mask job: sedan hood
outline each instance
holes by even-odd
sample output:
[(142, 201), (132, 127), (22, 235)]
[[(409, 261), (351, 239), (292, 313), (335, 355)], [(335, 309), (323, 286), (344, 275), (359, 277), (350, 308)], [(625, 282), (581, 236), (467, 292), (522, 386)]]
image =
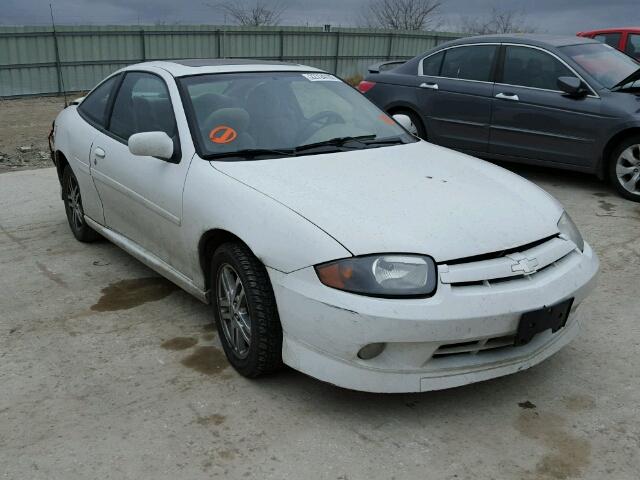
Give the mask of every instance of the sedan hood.
[(524, 245), (558, 233), (557, 222), (563, 212), (560, 204), (544, 191), (528, 181), (504, 169), (478, 159), (421, 141), (411, 144), (327, 154), (253, 161), (227, 162), (211, 162), (214, 168), (261, 192), (293, 210), (328, 233), (355, 255), (389, 252), (418, 253), (430, 255), (438, 262), (495, 252)]

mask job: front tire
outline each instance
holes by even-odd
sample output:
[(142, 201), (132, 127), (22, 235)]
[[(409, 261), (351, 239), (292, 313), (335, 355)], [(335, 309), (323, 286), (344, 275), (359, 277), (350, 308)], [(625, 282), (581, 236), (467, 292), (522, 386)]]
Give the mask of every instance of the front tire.
[(622, 197), (636, 202), (640, 202), (640, 135), (635, 135), (625, 140), (613, 151), (608, 163), (609, 178), (614, 187)]
[(253, 378), (276, 371), (282, 366), (282, 331), (272, 287), (266, 269), (245, 245), (239, 242), (222, 244), (214, 253), (211, 264), (212, 303), (220, 340), (230, 364), (243, 376)]
[(63, 200), (68, 221), (71, 230), (76, 239), (82, 242), (91, 242), (99, 239), (99, 234), (86, 224), (80, 191), (80, 188), (74, 173), (69, 166), (65, 166), (63, 173), (62, 182)]

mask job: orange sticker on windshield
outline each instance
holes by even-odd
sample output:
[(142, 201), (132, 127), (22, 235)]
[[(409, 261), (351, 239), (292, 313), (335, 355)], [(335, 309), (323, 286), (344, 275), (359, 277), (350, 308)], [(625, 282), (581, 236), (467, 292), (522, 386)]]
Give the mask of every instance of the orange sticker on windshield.
[(233, 142), (237, 137), (237, 133), (232, 127), (221, 125), (216, 127), (210, 131), (209, 136), (210, 140), (217, 144), (225, 144)]
[(383, 113), (381, 114), (380, 114), (378, 118), (388, 125), (395, 125), (395, 121), (387, 115)]

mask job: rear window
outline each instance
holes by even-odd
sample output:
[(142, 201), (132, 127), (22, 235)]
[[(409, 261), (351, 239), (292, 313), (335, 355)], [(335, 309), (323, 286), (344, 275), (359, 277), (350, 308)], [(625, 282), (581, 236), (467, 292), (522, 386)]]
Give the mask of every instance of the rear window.
[(430, 56), (425, 58), (422, 63), (422, 75), (429, 76), (439, 76), (442, 64), (443, 59), (446, 53), (443, 51)]
[(593, 37), (596, 40), (606, 44), (613, 47), (618, 49), (621, 37), (621, 33), (608, 33), (606, 34), (599, 34)]
[(491, 74), (494, 60), (497, 50), (497, 46), (491, 45), (480, 45), (476, 46), (471, 46), (451, 48), (446, 52), (440, 76), (449, 78), (482, 81), (487, 82), (491, 80)]

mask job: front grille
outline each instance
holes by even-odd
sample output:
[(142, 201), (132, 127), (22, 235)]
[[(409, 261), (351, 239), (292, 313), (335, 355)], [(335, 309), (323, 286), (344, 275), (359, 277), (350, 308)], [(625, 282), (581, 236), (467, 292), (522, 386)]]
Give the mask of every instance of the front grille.
[(441, 283), (450, 284), (452, 288), (490, 286), (508, 282), (529, 281), (549, 269), (561, 265), (566, 257), (576, 250), (575, 245), (570, 241), (558, 236), (553, 236), (515, 249), (479, 257), (467, 257), (465, 262), (455, 261), (439, 265)]

